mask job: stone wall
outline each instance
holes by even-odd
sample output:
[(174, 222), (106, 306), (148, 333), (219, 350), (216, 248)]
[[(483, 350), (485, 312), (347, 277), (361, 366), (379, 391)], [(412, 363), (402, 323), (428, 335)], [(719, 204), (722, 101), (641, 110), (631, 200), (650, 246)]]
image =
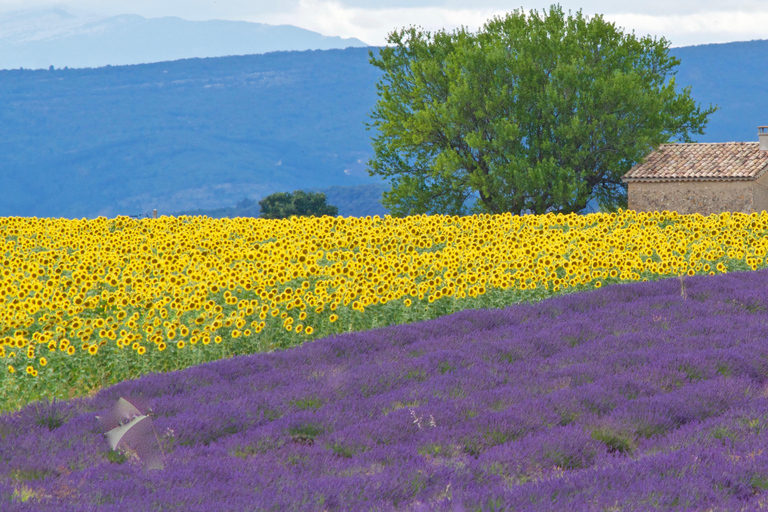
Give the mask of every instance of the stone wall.
[(760, 212), (764, 210), (768, 211), (768, 174), (762, 176), (752, 183), (753, 185), (753, 198), (755, 211)]
[(749, 213), (768, 210), (768, 174), (755, 181), (688, 181), (652, 183), (644, 182), (631, 182), (627, 183), (628, 193), (628, 210), (649, 212), (666, 210), (686, 214), (698, 213), (704, 216), (726, 212), (738, 212)]

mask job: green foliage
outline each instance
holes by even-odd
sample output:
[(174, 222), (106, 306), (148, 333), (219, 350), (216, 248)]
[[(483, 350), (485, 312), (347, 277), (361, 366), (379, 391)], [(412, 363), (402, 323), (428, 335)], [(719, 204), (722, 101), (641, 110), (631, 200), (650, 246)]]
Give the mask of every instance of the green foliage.
[(119, 464), (122, 464), (128, 460), (127, 456), (121, 452), (114, 450), (110, 450), (106, 456), (108, 461)]
[(260, 217), (266, 219), (281, 219), (288, 218), (292, 216), (300, 216), (305, 217), (312, 216), (321, 217), (325, 215), (334, 216), (338, 215), (338, 208), (327, 204), (326, 196), (322, 193), (308, 193), (298, 190), (292, 194), (284, 192), (275, 193), (262, 199), (259, 203), (261, 210)]
[[(533, 10), (528, 17), (521, 10), (487, 22), (485, 31), (472, 36), (463, 29), (450, 35), (441, 30), (432, 37), (413, 28), (391, 33), (387, 41), (398, 46), (381, 49), (379, 61), (369, 52), (370, 62), (386, 73), (377, 87), (380, 97), (371, 116), (381, 135), (372, 140), (376, 156), (369, 163), (369, 174), (392, 179), (392, 190), (384, 194), (383, 203), (396, 217), (424, 213), (458, 215), (477, 213), (571, 213), (583, 210), (590, 199), (596, 199), (603, 212), (627, 207), (626, 189), (620, 178), (651, 151), (675, 136), (689, 143), (692, 131), (701, 134), (716, 106), (702, 112), (690, 96), (690, 86), (677, 93), (673, 69), (681, 62), (668, 54), (669, 41), (624, 34), (598, 16), (586, 21), (580, 12), (566, 18), (558, 5), (542, 18)], [(480, 197), (469, 210), (465, 203), (475, 194)]]
[(599, 428), (592, 431), (591, 436), (592, 438), (605, 444), (609, 453), (615, 453), (631, 455), (636, 448), (635, 443), (631, 436), (605, 428)]
[(259, 201), (260, 211), (260, 217), (267, 219), (281, 219), (296, 215), (296, 210), (290, 193), (283, 192), (279, 192), (268, 196)]
[(35, 406), (35, 423), (40, 426), (48, 428), (50, 431), (60, 427), (64, 424), (65, 420), (56, 408), (56, 399), (54, 398), (53, 402), (45, 401), (47, 402), (38, 402)]

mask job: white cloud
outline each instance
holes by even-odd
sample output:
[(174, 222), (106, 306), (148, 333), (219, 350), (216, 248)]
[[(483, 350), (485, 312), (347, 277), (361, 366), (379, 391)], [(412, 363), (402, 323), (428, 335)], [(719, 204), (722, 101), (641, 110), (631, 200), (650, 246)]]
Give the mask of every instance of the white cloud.
[(412, 26), (420, 27), (433, 34), (443, 28), (449, 33), (463, 25), (469, 32), (477, 32), (493, 15), (504, 15), (508, 11), (501, 9), (482, 9), (475, 6), (458, 9), (449, 9), (441, 7), (385, 8), (369, 9), (345, 7), (337, 1), (301, 0), (293, 11), (250, 16), (248, 21), (259, 22), (270, 24), (291, 24), (329, 36), (355, 37), (373, 46), (387, 46), (387, 34)]
[[(472, 33), (477, 33), (495, 16), (504, 17), (516, 8), (483, 7), (497, 2), (467, 2), (461, 1), (443, 2), (444, 6), (431, 6), (387, 7), (386, 2), (368, 2), (365, 8), (347, 6), (337, 0), (299, 0), (292, 10), (249, 16), (249, 21), (273, 24), (291, 24), (329, 36), (355, 37), (373, 46), (388, 46), (387, 38), (389, 33), (414, 26), (432, 34), (444, 29), (446, 33), (452, 33), (462, 27)], [(756, 39), (768, 39), (768, 3), (742, 2), (729, 11), (723, 11), (721, 2), (699, 2), (694, 6), (685, 1), (651, 2), (652, 6), (622, 4), (620, 12), (616, 12), (616, 4), (599, 5), (607, 2), (594, 2), (592, 6), (601, 10), (593, 11), (583, 8), (582, 13), (590, 18), (601, 12), (606, 20), (614, 23), (628, 33), (634, 31), (637, 38), (649, 35), (659, 38), (663, 36), (675, 46)], [(526, 12), (535, 9), (541, 12), (550, 6), (529, 5), (522, 8)], [(563, 10), (567, 13), (569, 8), (574, 14), (581, 6), (564, 5)], [(654, 10), (660, 14), (647, 13)]]
[[(434, 34), (443, 29), (449, 34), (462, 27), (475, 34), (494, 16), (504, 16), (519, 7), (528, 12), (533, 9), (541, 12), (551, 6), (553, 0), (529, 0), (523, 5), (510, 4), (507, 0), (282, 0), (278, 2), (268, 0), (129, 0), (0, 0), (0, 13), (23, 9), (36, 9), (57, 6), (77, 14), (82, 9), (93, 15), (104, 17), (120, 14), (136, 14), (146, 17), (175, 16), (190, 20), (206, 20), (210, 19), (239, 20), (277, 25), (288, 24), (315, 31), (327, 36), (354, 37), (374, 46), (386, 46), (389, 33), (414, 26)], [(599, 13), (629, 33), (634, 29), (636, 36), (666, 37), (675, 46), (756, 39), (768, 39), (768, 0), (735, 0), (727, 3), (720, 0), (645, 0), (641, 2), (618, 2), (610, 0), (560, 0), (564, 12), (581, 10), (589, 18)]]
[(762, 39), (768, 39), (768, 12), (710, 11), (710, 12), (681, 15), (671, 15), (657, 16), (638, 14), (625, 14), (605, 15), (604, 18), (629, 32), (633, 29), (638, 37), (650, 34), (659, 37), (663, 36), (672, 42), (672, 46), (682, 46), (741, 40)]
[(279, 166), (281, 165), (281, 160), (280, 160), (274, 165)]

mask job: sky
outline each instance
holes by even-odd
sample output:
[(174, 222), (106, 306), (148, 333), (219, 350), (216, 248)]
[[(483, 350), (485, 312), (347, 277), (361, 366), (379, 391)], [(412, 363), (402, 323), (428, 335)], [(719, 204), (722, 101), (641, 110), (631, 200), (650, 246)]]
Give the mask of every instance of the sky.
[[(38, 0), (0, 0), (0, 14), (16, 11), (58, 7), (77, 15), (96, 19), (123, 14), (137, 14), (147, 18), (173, 16), (192, 21), (201, 21), (214, 19), (247, 21), (276, 25), (284, 24), (297, 26), (329, 36), (354, 37), (374, 46), (386, 46), (389, 33), (414, 26), (432, 33), (442, 30), (451, 33), (463, 26), (468, 32), (477, 33), (494, 16), (502, 17), (515, 9), (543, 11), (550, 8), (552, 1), (530, 1), (516, 6), (508, 0), (70, 0), (62, 1)], [(565, 13), (581, 10), (588, 18), (598, 14), (627, 33), (634, 32), (638, 38), (648, 35), (657, 38), (666, 37), (671, 47), (763, 39), (768, 39), (768, 0), (625, 0), (595, 0), (581, 2), (563, 1), (559, 2)]]

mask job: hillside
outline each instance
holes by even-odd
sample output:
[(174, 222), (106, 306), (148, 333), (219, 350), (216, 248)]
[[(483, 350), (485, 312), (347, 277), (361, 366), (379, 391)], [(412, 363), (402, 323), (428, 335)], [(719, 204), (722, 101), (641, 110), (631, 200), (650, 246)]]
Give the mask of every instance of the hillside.
[[(388, 210), (383, 207), (380, 202), (383, 192), (389, 189), (389, 185), (375, 184), (368, 184), (348, 187), (342, 187), (336, 186), (323, 189), (314, 188), (305, 190), (309, 192), (320, 192), (326, 194), (327, 204), (338, 207), (338, 216), (349, 217), (361, 217), (378, 215), (382, 217), (388, 214)], [(184, 215), (195, 216), (199, 215), (214, 218), (260, 217), (260, 207), (257, 200), (245, 197), (234, 206), (208, 210), (199, 209), (173, 213), (169, 215), (178, 216)], [(157, 214), (162, 216), (162, 211)]]
[[(369, 50), (378, 56), (377, 47), (178, 60), (152, 64), (85, 69), (0, 70), (0, 166), (0, 216), (26, 216), (74, 218), (170, 212), (232, 208), (245, 197), (255, 201), (274, 192), (387, 183), (366, 173), (366, 162), (374, 156), (370, 141), (378, 131), (364, 127), (378, 98), (375, 85), (383, 73), (369, 63)], [(717, 103), (721, 110), (713, 114), (705, 135), (693, 137), (699, 142), (756, 141), (756, 126), (767, 123), (768, 99), (759, 89), (768, 77), (768, 40), (674, 48), (670, 52), (682, 60), (676, 79), (679, 88), (691, 84), (693, 98), (704, 106)]]
[(156, 209), (167, 212), (196, 208), (218, 208), (232, 205), (244, 195), (256, 198), (279, 190), (379, 183), (365, 173), (365, 162), (373, 156), (363, 123), (376, 98), (377, 69), (367, 63), (367, 48), (352, 52), (341, 50), (267, 53), (263, 55), (185, 60), (153, 64), (89, 69), (0, 71), (0, 95), (7, 103), (0, 113), (0, 159), (4, 168), (0, 176), (0, 216), (90, 217), (141, 214)]

